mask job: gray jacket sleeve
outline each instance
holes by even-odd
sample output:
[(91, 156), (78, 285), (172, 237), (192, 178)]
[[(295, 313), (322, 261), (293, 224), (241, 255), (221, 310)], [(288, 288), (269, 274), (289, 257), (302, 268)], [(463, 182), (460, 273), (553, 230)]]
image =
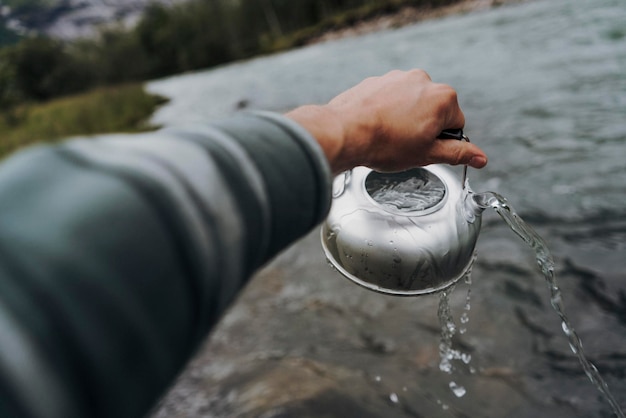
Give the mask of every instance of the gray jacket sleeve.
[(51, 147), (41, 147), (17, 154), (0, 166), (0, 415), (43, 418), (101, 417), (142, 417), (165, 390), (254, 271), (290, 243), (305, 234), (325, 217), (330, 203), (330, 175), (328, 165), (317, 143), (301, 127), (278, 114), (242, 114), (215, 124), (163, 130), (154, 133), (73, 140)]

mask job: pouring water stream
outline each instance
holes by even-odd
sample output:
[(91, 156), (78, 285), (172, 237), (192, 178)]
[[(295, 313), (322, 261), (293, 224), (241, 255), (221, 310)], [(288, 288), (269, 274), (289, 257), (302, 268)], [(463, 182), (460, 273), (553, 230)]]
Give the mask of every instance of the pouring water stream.
[[(617, 417), (626, 417), (595, 366), (586, 357), (579, 337), (566, 315), (561, 292), (556, 282), (553, 258), (544, 240), (516, 214), (505, 198), (493, 192), (475, 193), (470, 189), (464, 172), (463, 187), (441, 168), (431, 167), (394, 174), (377, 173), (364, 168), (357, 169), (339, 179), (339, 188), (335, 190), (333, 207), (322, 231), (322, 241), (327, 257), (342, 274), (357, 284), (382, 293), (408, 296), (440, 291), (439, 317), (441, 330), (440, 355), (440, 371), (451, 374), (454, 361), (460, 361), (472, 371), (469, 354), (452, 348), (452, 338), (458, 330), (450, 312), (449, 297), (459, 279), (464, 277), (469, 286), (471, 269), (475, 256), (474, 247), (480, 226), (480, 213), (487, 208), (493, 208), (510, 228), (533, 250), (549, 289), (551, 304), (558, 315), (572, 351), (577, 357), (586, 375), (606, 399)], [(449, 387), (458, 398), (465, 395), (466, 389), (452, 380)], [(463, 325), (467, 322), (469, 306), (469, 287), (465, 311), (461, 320)], [(410, 269), (400, 270), (407, 262)], [(458, 276), (450, 271), (461, 271)]]
[(606, 383), (593, 363), (588, 360), (584, 352), (581, 340), (566, 315), (561, 291), (557, 284), (554, 269), (554, 260), (544, 240), (525, 222), (519, 216), (503, 196), (493, 192), (486, 192), (472, 195), (473, 200), (482, 208), (493, 208), (510, 228), (515, 233), (527, 244), (532, 248), (535, 253), (537, 262), (549, 288), (551, 304), (561, 320), (563, 331), (568, 339), (571, 350), (577, 357), (586, 375), (607, 400), (617, 417), (626, 417), (619, 404), (611, 393)]

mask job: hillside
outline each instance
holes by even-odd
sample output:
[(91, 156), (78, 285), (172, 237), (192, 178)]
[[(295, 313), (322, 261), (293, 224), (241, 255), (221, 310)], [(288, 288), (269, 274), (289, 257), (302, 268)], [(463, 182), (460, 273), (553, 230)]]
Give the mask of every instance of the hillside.
[(2, 34), (4, 28), (20, 34), (29, 33), (37, 33), (60, 39), (73, 39), (93, 36), (102, 25), (116, 25), (131, 26), (138, 21), (146, 7), (153, 2), (168, 5), (185, 1), (186, 0), (0, 0), (0, 45), (7, 34)]

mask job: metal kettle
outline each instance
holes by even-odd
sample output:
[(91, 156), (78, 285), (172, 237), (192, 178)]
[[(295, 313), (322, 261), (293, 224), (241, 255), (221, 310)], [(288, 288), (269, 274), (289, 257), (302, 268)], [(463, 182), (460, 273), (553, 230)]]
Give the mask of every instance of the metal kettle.
[(481, 214), (484, 209), (475, 202), (466, 180), (460, 181), (450, 169), (442, 165), (432, 165), (397, 173), (379, 173), (365, 167), (357, 167), (336, 177), (333, 186), (333, 201), (329, 215), (322, 226), (321, 239), (326, 257), (337, 270), (352, 281), (371, 290), (392, 295), (413, 296), (437, 292), (450, 286), (460, 279), (470, 269), (474, 259), (474, 252), (481, 225)]

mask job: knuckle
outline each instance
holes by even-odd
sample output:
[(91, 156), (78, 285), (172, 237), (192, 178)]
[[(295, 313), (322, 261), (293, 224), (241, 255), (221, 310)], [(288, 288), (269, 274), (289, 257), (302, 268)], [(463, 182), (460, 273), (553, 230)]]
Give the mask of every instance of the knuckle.
[(404, 72), (400, 70), (395, 69), (386, 73), (384, 76), (390, 78), (394, 78), (402, 76), (404, 73)]
[(366, 84), (368, 83), (371, 83), (376, 81), (380, 78), (376, 76), (371, 76), (366, 78), (361, 82)]
[(417, 68), (409, 71), (408, 74), (422, 79), (431, 80), (431, 77), (425, 70)]
[(449, 103), (456, 103), (458, 100), (458, 93), (454, 88), (449, 85), (445, 84), (437, 84), (436, 87), (438, 95), (445, 101)]
[(446, 93), (448, 103), (455, 104), (459, 103), (458, 102), (458, 93), (452, 88), (450, 86)]
[(437, 117), (423, 123), (423, 127), (424, 131), (428, 137), (430, 137), (435, 138), (441, 131), (442, 130), (440, 118)]
[(442, 162), (450, 165), (455, 166), (459, 165), (464, 163), (463, 162), (462, 153), (461, 153), (457, 151), (452, 151), (440, 156), (440, 157), (437, 162), (437, 163), (441, 163)]
[(453, 164), (456, 165), (462, 164), (464, 161), (464, 154), (461, 149), (457, 150), (456, 150), (453, 155)]

